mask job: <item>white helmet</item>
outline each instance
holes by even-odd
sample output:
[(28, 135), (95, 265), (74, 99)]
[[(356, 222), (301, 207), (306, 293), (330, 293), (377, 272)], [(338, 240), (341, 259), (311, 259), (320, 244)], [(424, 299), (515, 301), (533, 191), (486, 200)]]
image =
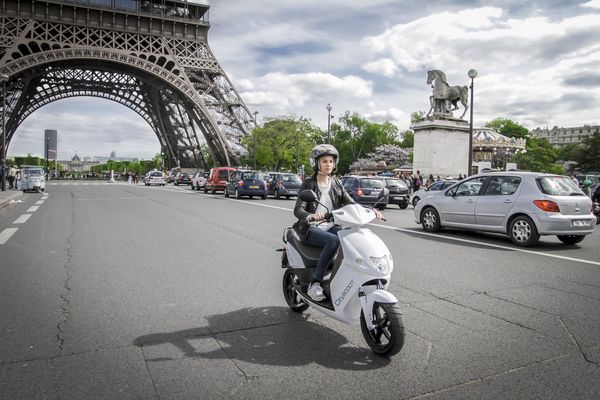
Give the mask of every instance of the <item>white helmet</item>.
[(311, 152), (311, 156), (310, 161), (311, 165), (315, 171), (318, 171), (318, 159), (323, 156), (328, 155), (333, 156), (336, 167), (339, 156), (337, 149), (333, 145), (327, 144), (319, 144), (314, 147)]

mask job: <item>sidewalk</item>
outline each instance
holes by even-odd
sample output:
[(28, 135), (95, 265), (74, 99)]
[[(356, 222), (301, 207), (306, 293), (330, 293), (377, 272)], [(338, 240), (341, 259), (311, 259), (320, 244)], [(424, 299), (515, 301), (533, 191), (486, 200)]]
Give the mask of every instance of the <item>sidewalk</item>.
[(7, 187), (6, 191), (0, 191), (0, 208), (2, 208), (10, 204), (11, 201), (16, 201), (22, 198), (23, 194), (23, 192), (15, 189), (8, 189)]

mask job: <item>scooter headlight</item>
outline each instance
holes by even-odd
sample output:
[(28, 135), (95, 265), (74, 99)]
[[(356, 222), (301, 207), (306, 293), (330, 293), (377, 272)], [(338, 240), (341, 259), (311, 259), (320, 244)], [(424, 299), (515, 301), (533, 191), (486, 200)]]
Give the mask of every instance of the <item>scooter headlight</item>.
[(390, 272), (390, 264), (389, 260), (387, 256), (382, 256), (384, 257), (370, 257), (372, 263), (380, 274), (385, 275), (389, 274)]

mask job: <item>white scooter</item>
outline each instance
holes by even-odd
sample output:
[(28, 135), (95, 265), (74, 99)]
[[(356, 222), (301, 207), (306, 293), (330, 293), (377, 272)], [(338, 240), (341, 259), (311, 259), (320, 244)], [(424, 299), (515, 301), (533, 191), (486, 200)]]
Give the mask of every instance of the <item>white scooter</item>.
[[(393, 265), (391, 253), (381, 239), (364, 226), (376, 218), (374, 210), (355, 204), (351, 204), (326, 214), (326, 219), (332, 220), (343, 228), (338, 233), (340, 247), (331, 261), (322, 284), (326, 297), (324, 301), (318, 302), (310, 298), (306, 292), (322, 248), (310, 246), (302, 242), (293, 228), (286, 228), (283, 238), (285, 245), (282, 256), (282, 267), (286, 269), (283, 278), (283, 293), (289, 307), (296, 312), (303, 312), (310, 306), (329, 316), (346, 323), (356, 323), (360, 319), (361, 331), (368, 345), (375, 353), (383, 355), (393, 355), (400, 351), (404, 343), (404, 328), (397, 298), (386, 290), (389, 286)], [(299, 194), (301, 199), (306, 202), (319, 201), (313, 190), (304, 190)], [(384, 187), (379, 196), (378, 202), (390, 193)]]

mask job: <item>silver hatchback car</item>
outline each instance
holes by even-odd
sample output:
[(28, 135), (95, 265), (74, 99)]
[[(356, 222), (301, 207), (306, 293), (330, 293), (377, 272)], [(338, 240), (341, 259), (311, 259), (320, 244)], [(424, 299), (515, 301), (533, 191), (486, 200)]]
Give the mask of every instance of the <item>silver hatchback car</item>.
[(538, 242), (540, 235), (556, 235), (563, 243), (572, 245), (580, 242), (594, 231), (595, 218), (592, 212), (592, 202), (569, 177), (563, 176), (529, 172), (496, 172), (476, 175), (460, 182), (445, 190), (433, 193), (428, 197), (418, 202), (414, 210), (415, 220), (428, 232), (435, 232), (445, 227), (501, 233), (507, 234), (514, 244), (521, 246), (532, 246)]

